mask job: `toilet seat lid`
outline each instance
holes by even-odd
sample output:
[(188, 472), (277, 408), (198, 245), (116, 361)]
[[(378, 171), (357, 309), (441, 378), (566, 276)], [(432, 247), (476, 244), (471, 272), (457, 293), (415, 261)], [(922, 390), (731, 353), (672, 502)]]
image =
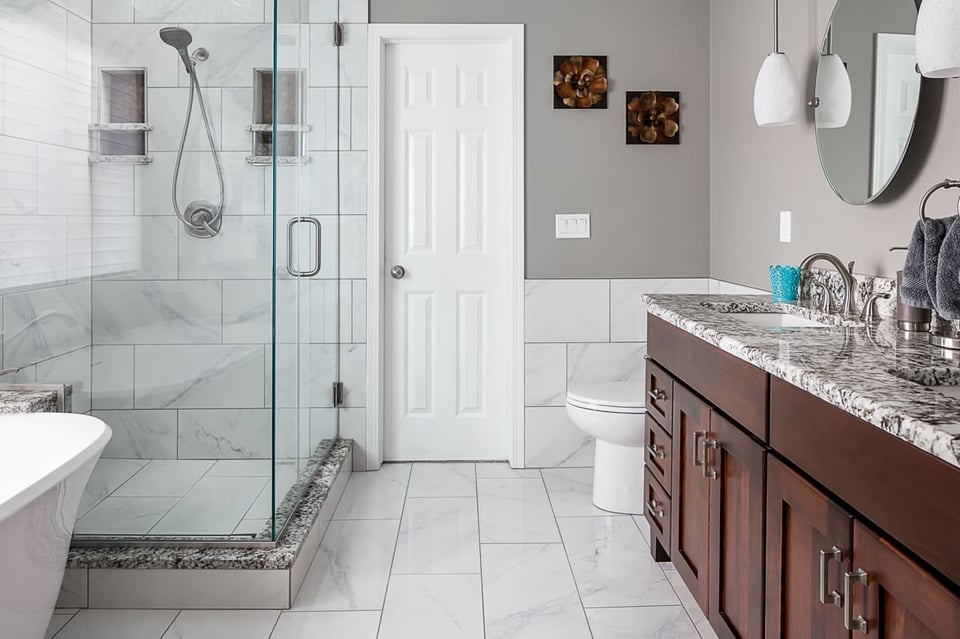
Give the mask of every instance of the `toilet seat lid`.
[(645, 405), (645, 384), (637, 382), (605, 382), (576, 385), (570, 387), (567, 393), (567, 401), (572, 404), (587, 407), (596, 407), (600, 409), (627, 409), (622, 412), (643, 412)]

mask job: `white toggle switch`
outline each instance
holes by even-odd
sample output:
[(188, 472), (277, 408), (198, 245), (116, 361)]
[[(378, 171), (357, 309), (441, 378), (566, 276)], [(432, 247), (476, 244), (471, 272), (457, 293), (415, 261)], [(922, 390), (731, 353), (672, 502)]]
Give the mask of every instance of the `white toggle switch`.
[(780, 211), (780, 243), (791, 243), (791, 221), (792, 211)]
[(590, 238), (590, 214), (586, 213), (580, 213), (576, 214), (557, 214), (555, 217), (556, 239), (583, 239)]

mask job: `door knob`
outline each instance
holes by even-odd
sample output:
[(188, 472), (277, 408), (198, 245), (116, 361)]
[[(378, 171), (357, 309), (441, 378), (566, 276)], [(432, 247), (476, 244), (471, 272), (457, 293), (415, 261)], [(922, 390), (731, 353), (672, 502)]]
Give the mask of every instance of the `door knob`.
[(402, 279), (405, 275), (405, 268), (400, 265), (394, 265), (390, 271), (391, 276), (395, 279)]

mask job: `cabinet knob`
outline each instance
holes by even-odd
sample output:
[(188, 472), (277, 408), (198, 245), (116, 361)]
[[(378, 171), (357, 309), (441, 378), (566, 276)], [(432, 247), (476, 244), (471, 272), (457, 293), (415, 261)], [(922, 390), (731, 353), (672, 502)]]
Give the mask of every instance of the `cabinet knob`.
[(668, 398), (665, 392), (659, 389), (655, 389), (650, 390), (648, 394), (653, 401), (664, 401)]

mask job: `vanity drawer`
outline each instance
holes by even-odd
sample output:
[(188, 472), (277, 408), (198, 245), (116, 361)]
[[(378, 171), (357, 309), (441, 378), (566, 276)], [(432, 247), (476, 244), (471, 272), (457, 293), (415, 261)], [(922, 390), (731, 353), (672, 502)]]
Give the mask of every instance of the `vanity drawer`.
[(660, 425), (647, 413), (645, 420), (645, 429), (646, 467), (665, 489), (666, 494), (671, 494), (670, 484), (672, 463), (672, 439)]
[(657, 562), (669, 560), (666, 554), (670, 548), (671, 536), (670, 524), (671, 520), (671, 498), (647, 466), (644, 471), (644, 490), (645, 500), (644, 513), (650, 527), (651, 537), (651, 550)]
[(673, 378), (665, 371), (651, 360), (647, 358), (646, 365), (646, 397), (645, 404), (648, 416), (653, 416), (656, 420), (668, 433), (672, 433), (673, 393)]
[[(769, 377), (766, 372), (652, 315), (648, 317), (648, 354), (677, 380), (692, 389), (761, 441), (767, 441), (767, 404)], [(673, 430), (664, 424), (669, 433)]]

